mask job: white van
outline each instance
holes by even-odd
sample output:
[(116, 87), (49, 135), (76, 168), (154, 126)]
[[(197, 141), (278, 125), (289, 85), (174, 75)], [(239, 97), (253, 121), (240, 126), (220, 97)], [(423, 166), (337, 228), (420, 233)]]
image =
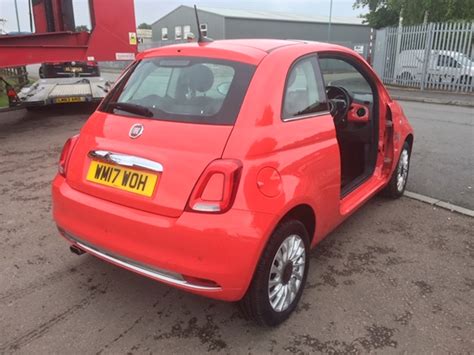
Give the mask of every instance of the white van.
[[(464, 54), (459, 52), (442, 50), (431, 50), (427, 70), (427, 82), (430, 84), (463, 84), (472, 85), (474, 74), (474, 65), (472, 60)], [(404, 50), (399, 55), (396, 61), (395, 68), (395, 77), (398, 83), (415, 83), (421, 81), (423, 73), (423, 64), (425, 56), (425, 50)]]

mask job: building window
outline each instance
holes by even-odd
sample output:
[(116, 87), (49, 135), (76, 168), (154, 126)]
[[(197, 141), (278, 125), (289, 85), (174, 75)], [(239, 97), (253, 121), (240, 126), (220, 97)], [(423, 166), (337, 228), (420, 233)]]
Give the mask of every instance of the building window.
[(182, 27), (180, 26), (176, 26), (175, 29), (175, 40), (181, 40), (182, 38)]
[(161, 39), (164, 40), (168, 40), (168, 28), (162, 28), (161, 31)]
[(186, 25), (182, 27), (184, 28), (183, 29), (184, 39), (190, 39), (188, 38), (191, 34), (191, 27), (190, 25)]
[(205, 24), (200, 24), (200, 27), (201, 33), (203, 37), (207, 37), (208, 33), (208, 28), (207, 24), (203, 23)]

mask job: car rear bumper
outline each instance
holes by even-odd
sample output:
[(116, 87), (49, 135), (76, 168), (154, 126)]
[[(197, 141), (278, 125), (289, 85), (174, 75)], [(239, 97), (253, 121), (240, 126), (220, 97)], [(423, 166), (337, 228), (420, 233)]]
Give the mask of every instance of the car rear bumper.
[(61, 233), (70, 243), (91, 254), (124, 268), (176, 287), (209, 297), (230, 301), (240, 300), (246, 292), (262, 249), (276, 219), (274, 215), (238, 210), (231, 210), (224, 214), (217, 215), (185, 212), (178, 218), (173, 218), (157, 215), (120, 205), (85, 194), (71, 188), (62, 176), (57, 176), (53, 183), (53, 215)]

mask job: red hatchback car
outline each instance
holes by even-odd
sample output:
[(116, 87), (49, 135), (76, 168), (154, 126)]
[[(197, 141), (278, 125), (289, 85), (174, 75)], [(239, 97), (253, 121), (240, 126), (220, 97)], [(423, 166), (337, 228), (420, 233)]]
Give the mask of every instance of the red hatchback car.
[(366, 62), (352, 50), (332, 44), (276, 40), (227, 40), (204, 43), (191, 43), (150, 50), (138, 55), (137, 59), (121, 76), (115, 86), (77, 135), (67, 141), (61, 155), (58, 174), (53, 183), (54, 218), (60, 232), (71, 244), (71, 250), (79, 255), (86, 252), (129, 270), (187, 291), (222, 300), (239, 301), (246, 314), (261, 324), (278, 325), (293, 312), (303, 292), (309, 265), (309, 253), (326, 235), (379, 191), (396, 198), (404, 194), (414, 133), (399, 104), (392, 100), (378, 77)]

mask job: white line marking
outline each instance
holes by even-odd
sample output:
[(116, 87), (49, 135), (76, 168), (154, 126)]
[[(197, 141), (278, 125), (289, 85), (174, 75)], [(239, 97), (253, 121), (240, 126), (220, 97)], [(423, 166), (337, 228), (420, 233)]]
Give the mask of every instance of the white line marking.
[(412, 192), (405, 191), (404, 196), (416, 200), (438, 207), (454, 212), (472, 217), (474, 217), (474, 210), (472, 210), (459, 206), (427, 196)]

